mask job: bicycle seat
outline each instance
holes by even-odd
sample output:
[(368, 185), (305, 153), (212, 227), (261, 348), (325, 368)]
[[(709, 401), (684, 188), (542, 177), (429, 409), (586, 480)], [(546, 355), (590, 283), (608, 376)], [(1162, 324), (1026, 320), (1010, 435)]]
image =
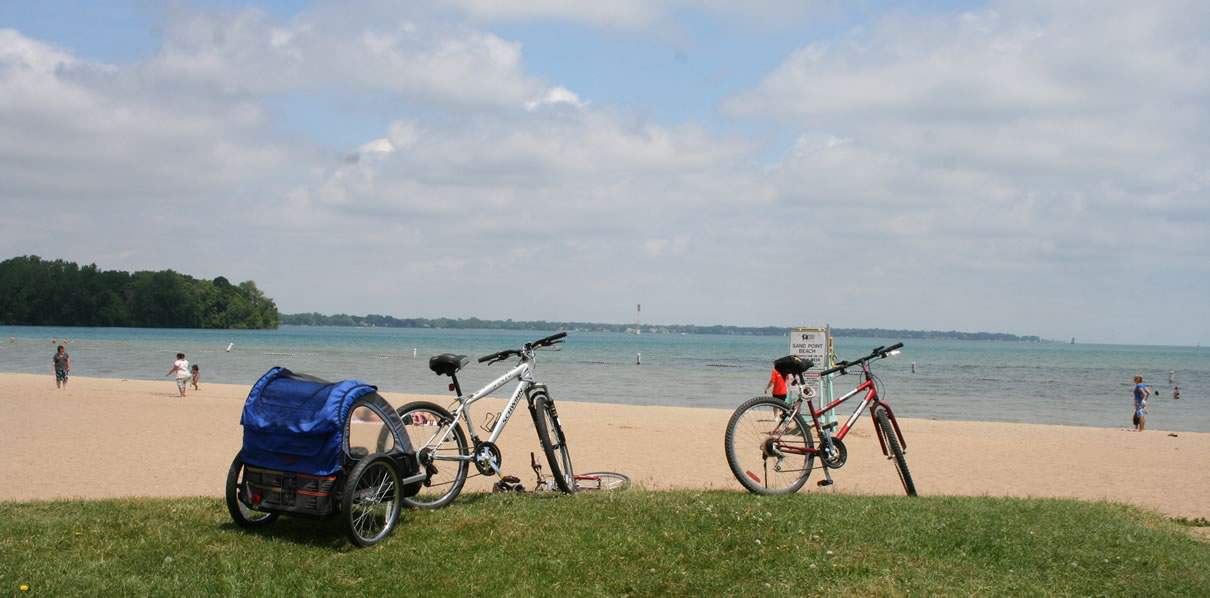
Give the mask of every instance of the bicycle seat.
[(784, 375), (801, 375), (810, 369), (815, 364), (810, 360), (805, 360), (797, 356), (790, 355), (778, 359), (774, 361), (774, 368), (780, 373)]
[(430, 358), (429, 363), (429, 367), (436, 375), (443, 375), (452, 376), (468, 363), (469, 359), (464, 355), (457, 355), (449, 353), (444, 353)]

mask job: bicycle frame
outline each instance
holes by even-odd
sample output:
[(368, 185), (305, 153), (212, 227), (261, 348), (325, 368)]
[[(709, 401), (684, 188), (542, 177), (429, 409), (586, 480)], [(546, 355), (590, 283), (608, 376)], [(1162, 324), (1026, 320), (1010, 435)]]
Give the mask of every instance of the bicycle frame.
[(824, 449), (825, 435), (820, 419), (825, 413), (835, 408), (864, 391), (865, 395), (845, 423), (831, 438), (842, 441), (862, 412), (868, 405), (872, 423), (883, 454), (889, 457), (889, 451), (886, 442), (879, 430), (874, 414), (876, 408), (880, 407), (886, 410), (901, 447), (906, 448), (906, 442), (890, 406), (879, 399), (876, 386), (870, 372), (868, 362), (862, 362), (864, 381), (850, 392), (816, 410), (811, 398), (799, 398), (790, 417), (798, 417), (804, 404), (820, 439), (820, 447), (802, 447), (778, 443), (778, 449), (786, 453), (801, 454), (818, 454)]
[[(464, 418), (474, 446), (481, 443), (471, 419), (469, 407), (474, 403), (498, 390), (514, 379), (519, 381), (503, 411), (494, 424), (487, 442), (496, 443), (514, 412), (522, 396), (535, 385), (532, 375), (533, 367), (532, 354), (523, 357), (520, 363), (511, 370), (470, 395), (456, 397), (460, 405), (453, 411), (453, 420), (440, 439), (434, 436), (421, 446), (432, 446), (444, 443)], [(453, 461), (472, 461), (474, 457), (473, 453), (469, 455), (445, 456), (434, 455), (432, 460)]]

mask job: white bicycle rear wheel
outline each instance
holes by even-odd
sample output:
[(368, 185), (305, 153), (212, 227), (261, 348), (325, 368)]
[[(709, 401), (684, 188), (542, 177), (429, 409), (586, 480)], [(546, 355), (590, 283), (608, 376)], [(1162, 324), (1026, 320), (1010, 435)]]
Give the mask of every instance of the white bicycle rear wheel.
[(619, 491), (628, 489), (631, 484), (630, 478), (626, 475), (615, 472), (589, 472), (591, 473), (577, 474), (574, 477), (577, 491)]

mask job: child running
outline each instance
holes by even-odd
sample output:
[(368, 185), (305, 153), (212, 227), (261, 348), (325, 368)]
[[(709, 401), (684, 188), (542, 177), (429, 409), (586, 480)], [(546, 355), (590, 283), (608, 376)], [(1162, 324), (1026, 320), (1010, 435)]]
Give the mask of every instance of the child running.
[(192, 386), (194, 390), (199, 390), (198, 384), (200, 380), (200, 368), (198, 364), (193, 364), (191, 370), (191, 380)]

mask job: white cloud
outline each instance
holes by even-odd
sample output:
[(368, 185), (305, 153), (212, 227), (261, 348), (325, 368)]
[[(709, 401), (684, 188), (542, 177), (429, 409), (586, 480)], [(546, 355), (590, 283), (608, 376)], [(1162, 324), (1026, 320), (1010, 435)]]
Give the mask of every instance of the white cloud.
[(577, 0), (440, 0), (443, 4), (453, 7), (474, 19), (486, 21), (517, 21), (554, 20), (575, 22), (598, 26), (628, 29), (642, 29), (658, 24), (676, 23), (678, 11), (699, 11), (720, 15), (724, 18), (738, 16), (766, 24), (783, 23), (789, 20), (798, 20), (812, 13), (833, 10), (838, 3), (810, 1), (749, 0), (745, 2), (734, 2), (723, 0), (615, 0), (607, 2), (585, 2)]
[(583, 101), (573, 92), (561, 86), (556, 86), (547, 90), (545, 94), (541, 97), (527, 102), (525, 106), (527, 110), (533, 111), (545, 106), (567, 105), (578, 108), (584, 107), (588, 104)]
[(71, 55), (61, 50), (28, 38), (11, 29), (0, 29), (0, 64), (4, 64), (8, 68), (17, 68), (28, 69), (40, 72), (48, 72), (63, 66), (69, 66), (75, 62)]
[(389, 139), (384, 137), (370, 141), (362, 145), (358, 149), (358, 153), (362, 155), (371, 154), (385, 154), (393, 152), (396, 149)]
[[(999, 5), (973, 14), (887, 17), (835, 41), (810, 44), (791, 55), (754, 89), (730, 99), (726, 107), (734, 114), (771, 119), (806, 132), (775, 172), (789, 201), (813, 209), (850, 205), (859, 224), (893, 244), (912, 247), (922, 271), (947, 279), (944, 268), (1030, 270), (1047, 283), (1075, 272), (1106, 276), (1159, 263), (1180, 268), (1192, 267), (1210, 251), (1204, 226), (1188, 227), (1181, 216), (1195, 210), (1203, 221), (1210, 151), (1210, 44), (1204, 34), (1210, 19), (1205, 3), (1169, 5)], [(821, 143), (829, 137), (846, 140), (843, 144)], [(1095, 292), (1115, 292), (1098, 284)]]
[(557, 19), (613, 26), (634, 27), (648, 24), (662, 13), (660, 3), (641, 0), (616, 0), (609, 2), (577, 2), (573, 0), (444, 0), (444, 2), (463, 11), (473, 18), (487, 20)]
[(670, 239), (665, 238), (653, 239), (648, 239), (644, 241), (643, 246), (645, 253), (650, 257), (660, 257), (666, 255), (683, 255), (689, 247), (689, 235), (683, 234)]
[(389, 91), (411, 99), (450, 101), (472, 105), (497, 105), (520, 107), (543, 91), (542, 83), (524, 72), (519, 45), (489, 33), (437, 21), (413, 21), (406, 12), (366, 15), (336, 6), (325, 6), (299, 15), (287, 23), (277, 23), (261, 11), (186, 13), (167, 23), (163, 48), (144, 68), (158, 77), (229, 94), (265, 94), (304, 90), (323, 90), (339, 85), (353, 92)]
[(239, 100), (215, 102), (203, 97), (180, 97), (120, 67), (80, 60), (64, 51), (9, 30), (0, 30), (0, 190), (6, 200), (49, 198), (78, 202), (93, 199), (123, 200), (139, 194), (173, 200), (220, 187), (283, 164), (282, 150), (257, 135), (265, 120), (262, 109), (255, 103)]

